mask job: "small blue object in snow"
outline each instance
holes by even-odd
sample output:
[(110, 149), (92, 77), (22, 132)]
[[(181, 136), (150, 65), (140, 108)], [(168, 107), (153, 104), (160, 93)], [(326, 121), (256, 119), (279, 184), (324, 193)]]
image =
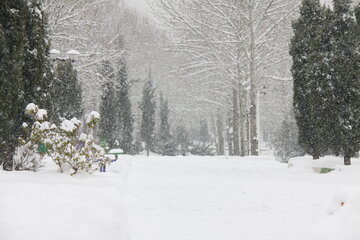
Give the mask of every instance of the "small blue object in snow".
[[(101, 171), (99, 172), (106, 172), (106, 164), (103, 164), (101, 165), (99, 170)], [(119, 159), (115, 159), (111, 160), (111, 162), (114, 162), (118, 160)]]
[(100, 168), (100, 172), (106, 172), (106, 165), (104, 164), (105, 165), (101, 165)]

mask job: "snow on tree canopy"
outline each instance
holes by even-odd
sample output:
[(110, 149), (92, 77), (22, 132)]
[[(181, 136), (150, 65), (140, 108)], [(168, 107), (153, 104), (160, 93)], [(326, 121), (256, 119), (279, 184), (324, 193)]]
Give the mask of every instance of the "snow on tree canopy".
[(38, 109), (38, 110), (35, 117), (36, 120), (42, 121), (47, 118), (47, 111), (44, 109)]
[(79, 126), (81, 125), (81, 121), (79, 120), (75, 117), (70, 120), (74, 125)]
[(86, 121), (86, 124), (89, 124), (95, 120), (96, 120), (96, 121), (100, 119), (100, 114), (98, 112), (94, 111), (92, 111), (89, 115)]
[(72, 49), (73, 50), (69, 50), (67, 53), (67, 55), (80, 55), (80, 52), (76, 50)]
[(60, 128), (65, 131), (68, 132), (73, 132), (77, 127), (73, 122), (68, 120), (64, 120), (61, 124)]
[(50, 123), (46, 121), (46, 122), (41, 123), (40, 126), (39, 130), (44, 131), (45, 130), (49, 130), (50, 128)]
[(34, 10), (35, 10), (35, 12), (39, 17), (41, 20), (43, 17), (41, 10), (36, 6)]
[(36, 112), (38, 110), (38, 106), (33, 103), (29, 103), (26, 107), (25, 112), (29, 114), (30, 113)]
[(88, 137), (85, 133), (81, 133), (78, 139), (79, 141), (84, 142), (86, 141)]
[(56, 49), (52, 49), (51, 51), (50, 49), (50, 54), (60, 54), (60, 51)]

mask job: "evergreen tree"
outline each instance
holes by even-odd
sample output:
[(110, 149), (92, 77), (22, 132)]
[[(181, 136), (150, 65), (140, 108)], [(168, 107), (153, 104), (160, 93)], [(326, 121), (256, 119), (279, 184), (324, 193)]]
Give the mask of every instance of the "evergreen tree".
[(24, 113), (24, 109), (27, 104), (32, 101), (37, 102), (44, 107), (49, 107), (51, 99), (49, 93), (49, 89), (52, 80), (50, 72), (49, 49), (49, 42), (47, 38), (46, 25), (46, 20), (43, 16), (40, 2), (35, 0), (31, 1), (19, 0), (4, 0), (0, 2), (0, 49), (1, 53), (0, 60), (0, 130), (0, 158), (4, 161), (3, 168), (7, 170), (12, 170), (12, 158), (17, 144), (17, 140), (21, 133), (21, 124), (27, 119)]
[(200, 122), (199, 136), (199, 140), (202, 144), (204, 146), (209, 142), (210, 138), (208, 127), (208, 124), (206, 120), (205, 119), (201, 119)]
[(25, 32), (26, 39), (24, 51), (24, 63), (23, 74), (25, 93), (25, 100), (29, 103), (35, 103), (43, 108), (50, 109), (51, 103), (51, 98), (50, 89), (52, 80), (49, 51), (50, 45), (46, 28), (47, 23), (42, 10), (40, 0), (31, 0), (28, 5), (26, 17)]
[(343, 153), (345, 166), (351, 164), (350, 158), (358, 152), (360, 147), (360, 67), (360, 61), (359, 46), (360, 42), (359, 29), (359, 19), (355, 19), (355, 13), (351, 9), (351, 0), (334, 0), (334, 5), (332, 26), (331, 33), (332, 39), (331, 46), (332, 50), (331, 67), (333, 71), (331, 75), (330, 83), (332, 87), (331, 109), (329, 109), (333, 120), (330, 126), (333, 131), (332, 148)]
[(160, 117), (159, 115), (160, 122), (159, 137), (161, 152), (164, 155), (168, 155), (165, 150), (166, 150), (167, 145), (170, 144), (171, 139), (170, 130), (169, 119), (169, 114), (168, 101), (163, 99), (163, 95), (161, 92), (160, 97)]
[(298, 20), (293, 23), (294, 36), (291, 43), (290, 53), (293, 59), (292, 73), (294, 81), (294, 97), (293, 101), (296, 121), (299, 129), (299, 143), (308, 154), (312, 155), (314, 159), (318, 159), (328, 148), (328, 134), (324, 126), (323, 117), (324, 112), (323, 103), (327, 100), (323, 98), (322, 87), (323, 77), (328, 75), (323, 70), (323, 55), (321, 54), (322, 44), (321, 39), (322, 33), (321, 33), (324, 22), (323, 15), (323, 11), (318, 0), (303, 0), (300, 10), (300, 16)]
[(53, 94), (53, 106), (52, 106), (54, 114), (54, 121), (59, 123), (61, 118), (71, 119), (72, 117), (81, 118), (83, 110), (82, 107), (82, 91), (81, 86), (78, 80), (77, 71), (73, 67), (72, 62), (69, 58), (68, 60), (60, 61), (57, 65), (55, 71), (55, 77), (52, 88)]
[(176, 127), (175, 133), (176, 143), (178, 146), (180, 154), (184, 156), (189, 152), (189, 134), (185, 126), (183, 125), (178, 125), (180, 126)]
[(283, 121), (281, 126), (275, 134), (275, 136), (271, 143), (272, 147), (274, 150), (275, 157), (279, 158), (280, 161), (287, 163), (289, 159), (294, 157), (306, 155), (304, 151), (300, 146), (298, 142), (298, 130), (294, 116), (292, 111)]
[(141, 133), (142, 141), (145, 142), (146, 146), (147, 155), (148, 157), (151, 149), (152, 151), (154, 142), (155, 120), (155, 113), (156, 103), (154, 97), (155, 91), (152, 80), (151, 74), (150, 72), (147, 80), (148, 81), (146, 81), (143, 89), (143, 93), (142, 100), (140, 104), (140, 109), (142, 110)]
[(109, 148), (114, 148), (115, 144), (116, 136), (115, 137), (116, 132), (116, 128), (117, 124), (116, 123), (117, 119), (115, 91), (114, 80), (114, 69), (110, 62), (107, 61), (103, 63), (103, 67), (101, 73), (101, 81), (103, 82), (102, 87), (102, 97), (100, 107), (100, 112), (101, 118), (99, 124), (99, 129), (98, 133), (101, 141), (105, 141), (108, 144)]
[(21, 129), (21, 124), (23, 120), (24, 102), (24, 84), (22, 79), (24, 46), (26, 41), (24, 29), (25, 25), (25, 18), (27, 10), (27, 5), (25, 1), (21, 0), (2, 0), (0, 4), (0, 49), (1, 53), (0, 58), (0, 145), (0, 162), (3, 162), (3, 170), (12, 170), (13, 166), (12, 158), (17, 144), (17, 139), (20, 135)]
[(127, 67), (126, 59), (121, 59), (119, 63), (119, 70), (116, 77), (116, 83), (115, 87), (116, 91), (116, 98), (115, 102), (116, 106), (115, 105), (117, 116), (117, 140), (120, 144), (120, 148), (123, 149), (124, 153), (129, 154), (133, 153), (133, 127), (134, 121), (131, 106), (130, 95), (129, 90), (130, 92), (130, 86), (128, 78)]
[(207, 156), (213, 156), (215, 153), (213, 148), (211, 143), (210, 142), (210, 136), (208, 128), (208, 123), (205, 119), (201, 119), (200, 122), (200, 128), (198, 129), (197, 140), (199, 141), (194, 143), (190, 152), (194, 155)]

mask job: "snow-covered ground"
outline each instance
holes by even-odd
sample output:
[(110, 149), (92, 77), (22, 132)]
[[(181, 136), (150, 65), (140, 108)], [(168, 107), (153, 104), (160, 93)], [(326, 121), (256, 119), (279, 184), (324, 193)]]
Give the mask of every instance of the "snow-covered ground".
[(91, 176), (83, 175), (72, 177), (68, 175), (58, 173), (55, 166), (49, 162), (47, 168), (36, 172), (10, 172), (0, 171), (0, 240), (122, 240), (127, 239), (126, 222), (122, 206), (123, 178), (117, 173), (97, 173)]
[[(109, 167), (107, 173), (97, 173), (91, 176), (83, 175), (73, 177), (57, 173), (52, 164), (39, 172), (0, 172), (0, 240), (49, 240), (122, 240), (126, 239), (137, 240), (286, 240), (360, 240), (360, 161), (355, 159), (352, 167), (336, 167), (336, 171), (326, 174), (317, 174), (308, 166), (310, 159), (305, 158), (296, 160), (292, 167), (276, 162), (273, 157), (268, 156), (240, 158), (218, 157), (169, 157), (121, 156), (120, 160)], [(302, 161), (307, 163), (298, 164)]]
[[(360, 192), (360, 174), (359, 161), (355, 161), (355, 166), (327, 174), (318, 174), (307, 169), (288, 168), (286, 164), (277, 163), (273, 157), (244, 158), (210, 157), (177, 157), (173, 158), (161, 157), (140, 158), (136, 157), (128, 157), (126, 161), (130, 162), (131, 166), (127, 182), (129, 192), (125, 200), (125, 207), (128, 217), (129, 230), (133, 240), (248, 240), (360, 240), (360, 201), (350, 201), (336, 211), (339, 201), (333, 197), (342, 198), (346, 195), (351, 199), (356, 199), (355, 194)], [(350, 188), (343, 193), (336, 193), (345, 187)], [(327, 214), (330, 209), (336, 212), (332, 215)]]

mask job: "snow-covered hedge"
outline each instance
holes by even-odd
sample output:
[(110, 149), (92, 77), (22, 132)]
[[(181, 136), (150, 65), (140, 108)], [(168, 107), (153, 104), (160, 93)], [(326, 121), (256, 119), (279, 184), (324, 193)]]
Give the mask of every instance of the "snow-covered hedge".
[(109, 158), (105, 156), (105, 152), (103, 148), (96, 144), (91, 133), (100, 119), (100, 114), (96, 112), (90, 113), (86, 122), (88, 131), (85, 133), (81, 133), (80, 130), (82, 124), (78, 119), (74, 118), (70, 120), (64, 119), (59, 127), (47, 121), (47, 111), (39, 108), (39, 107), (32, 103), (27, 106), (25, 111), (33, 118), (34, 122), (31, 127), (24, 124), (23, 127), (31, 131), (30, 138), (26, 141), (20, 138), (20, 141), (23, 145), (23, 150), (32, 151), (32, 153), (42, 147), (44, 151), (41, 153), (49, 157), (58, 165), (61, 172), (69, 172), (73, 175), (80, 172), (85, 172), (92, 174), (103, 165), (109, 163)]

